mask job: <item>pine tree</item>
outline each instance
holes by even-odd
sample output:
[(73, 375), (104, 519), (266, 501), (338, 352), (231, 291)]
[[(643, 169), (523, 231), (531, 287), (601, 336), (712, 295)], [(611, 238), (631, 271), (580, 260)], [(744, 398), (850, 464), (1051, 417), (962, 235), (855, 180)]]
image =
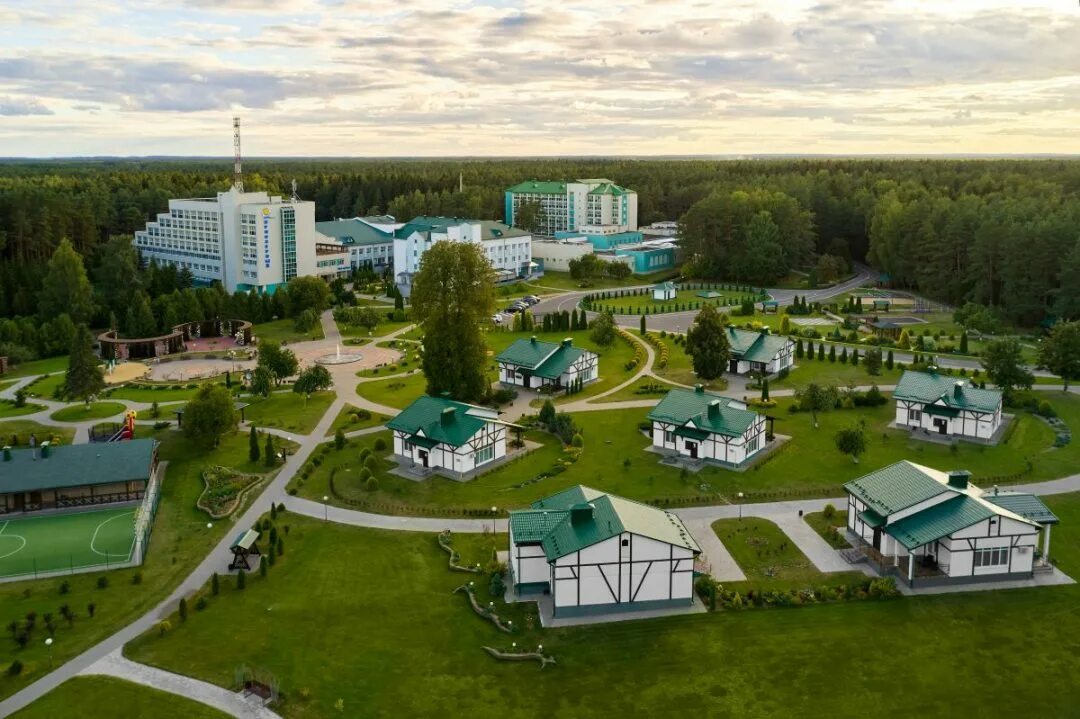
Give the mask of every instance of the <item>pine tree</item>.
[(239, 591), (245, 589), (246, 585), (246, 574), (244, 570), (240, 569), (236, 577), (236, 587)]
[(960, 338), (959, 349), (960, 354), (968, 354), (968, 336), (966, 331), (963, 331)]
[(767, 376), (762, 379), (761, 392), (761, 398), (764, 402), (769, 400), (769, 380)]
[(795, 350), (797, 359), (803, 359), (805, 352), (803, 342), (800, 337), (797, 341)]
[(851, 364), (856, 367), (859, 363), (859, 353), (858, 349), (853, 349), (851, 356)]
[(276, 459), (273, 441), (273, 435), (267, 433), (265, 445), (264, 460), (265, 466), (272, 467), (276, 465)]
[(249, 435), (249, 461), (254, 463), (258, 461), (260, 457), (260, 447), (256, 427), (252, 424)]
[(218, 572), (213, 572), (211, 580), (211, 589), (212, 595), (217, 596), (220, 590), (220, 582)]
[(93, 348), (93, 339), (84, 325), (77, 329), (72, 342), (64, 385), (66, 396), (73, 400), (82, 400), (88, 405), (92, 397), (100, 392), (105, 386), (104, 377), (97, 357)]
[(828, 358), (830, 362), (836, 362), (836, 350), (835, 345), (830, 345), (829, 353)]
[(893, 350), (890, 349), (887, 354), (887, 358), (885, 364), (886, 368), (890, 370), (894, 369), (894, 357)]
[(823, 361), (825, 360), (825, 343), (821, 342), (818, 346), (818, 355), (817, 353), (818, 360)]
[(640, 332), (643, 336), (647, 331), (647, 324), (646, 319), (644, 314), (640, 314)]

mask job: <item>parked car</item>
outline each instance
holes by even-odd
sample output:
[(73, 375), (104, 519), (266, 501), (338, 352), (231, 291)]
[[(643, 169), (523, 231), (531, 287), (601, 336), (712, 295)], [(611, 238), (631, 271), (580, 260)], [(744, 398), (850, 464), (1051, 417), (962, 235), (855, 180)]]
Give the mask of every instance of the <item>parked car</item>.
[(528, 295), (523, 298), (524, 302), (531, 306), (540, 303), (540, 298), (534, 295)]
[(491, 318), (492, 322), (496, 324), (501, 324), (503, 321), (503, 313), (495, 313)]
[(512, 314), (515, 313), (520, 312), (525, 308), (521, 305), (513, 304), (505, 308), (504, 312)]

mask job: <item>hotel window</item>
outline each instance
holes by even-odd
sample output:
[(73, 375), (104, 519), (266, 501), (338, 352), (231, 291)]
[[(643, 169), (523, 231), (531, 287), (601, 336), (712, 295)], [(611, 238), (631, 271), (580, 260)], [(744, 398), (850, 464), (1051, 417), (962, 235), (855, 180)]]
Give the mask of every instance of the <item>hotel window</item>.
[(1000, 566), (1008, 564), (1008, 548), (990, 548), (988, 549), (979, 549), (974, 551), (974, 567)]

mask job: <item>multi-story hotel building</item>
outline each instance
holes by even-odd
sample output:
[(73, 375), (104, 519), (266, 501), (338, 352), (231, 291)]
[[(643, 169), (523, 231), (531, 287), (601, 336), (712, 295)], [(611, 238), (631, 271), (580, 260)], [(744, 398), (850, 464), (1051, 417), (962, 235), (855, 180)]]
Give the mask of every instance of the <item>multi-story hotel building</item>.
[(522, 205), (538, 205), (539, 211), (535, 229), (537, 234), (552, 236), (557, 232), (578, 232), (596, 235), (611, 234), (637, 230), (637, 194), (606, 179), (583, 179), (572, 182), (546, 181), (527, 181), (509, 188), (505, 193), (505, 220), (507, 225), (514, 226)]
[(349, 270), (348, 251), (339, 244), (316, 242), (314, 202), (268, 195), (264, 192), (242, 192), (234, 187), (214, 198), (170, 199), (168, 212), (159, 214), (156, 221), (147, 224), (146, 229), (135, 233), (135, 244), (144, 262), (154, 261), (190, 270), (196, 281), (203, 284), (219, 281), (228, 292), (245, 291), (271, 293), (294, 277), (309, 275), (333, 277)]

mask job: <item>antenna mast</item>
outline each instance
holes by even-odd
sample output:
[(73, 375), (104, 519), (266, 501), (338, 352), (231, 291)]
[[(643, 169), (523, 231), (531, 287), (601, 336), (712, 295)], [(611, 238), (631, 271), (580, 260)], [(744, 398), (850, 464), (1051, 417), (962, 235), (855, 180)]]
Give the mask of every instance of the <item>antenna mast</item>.
[(233, 124), (234, 164), (234, 186), (238, 192), (243, 192), (243, 185), (241, 165), (240, 121), (239, 116), (233, 116)]

